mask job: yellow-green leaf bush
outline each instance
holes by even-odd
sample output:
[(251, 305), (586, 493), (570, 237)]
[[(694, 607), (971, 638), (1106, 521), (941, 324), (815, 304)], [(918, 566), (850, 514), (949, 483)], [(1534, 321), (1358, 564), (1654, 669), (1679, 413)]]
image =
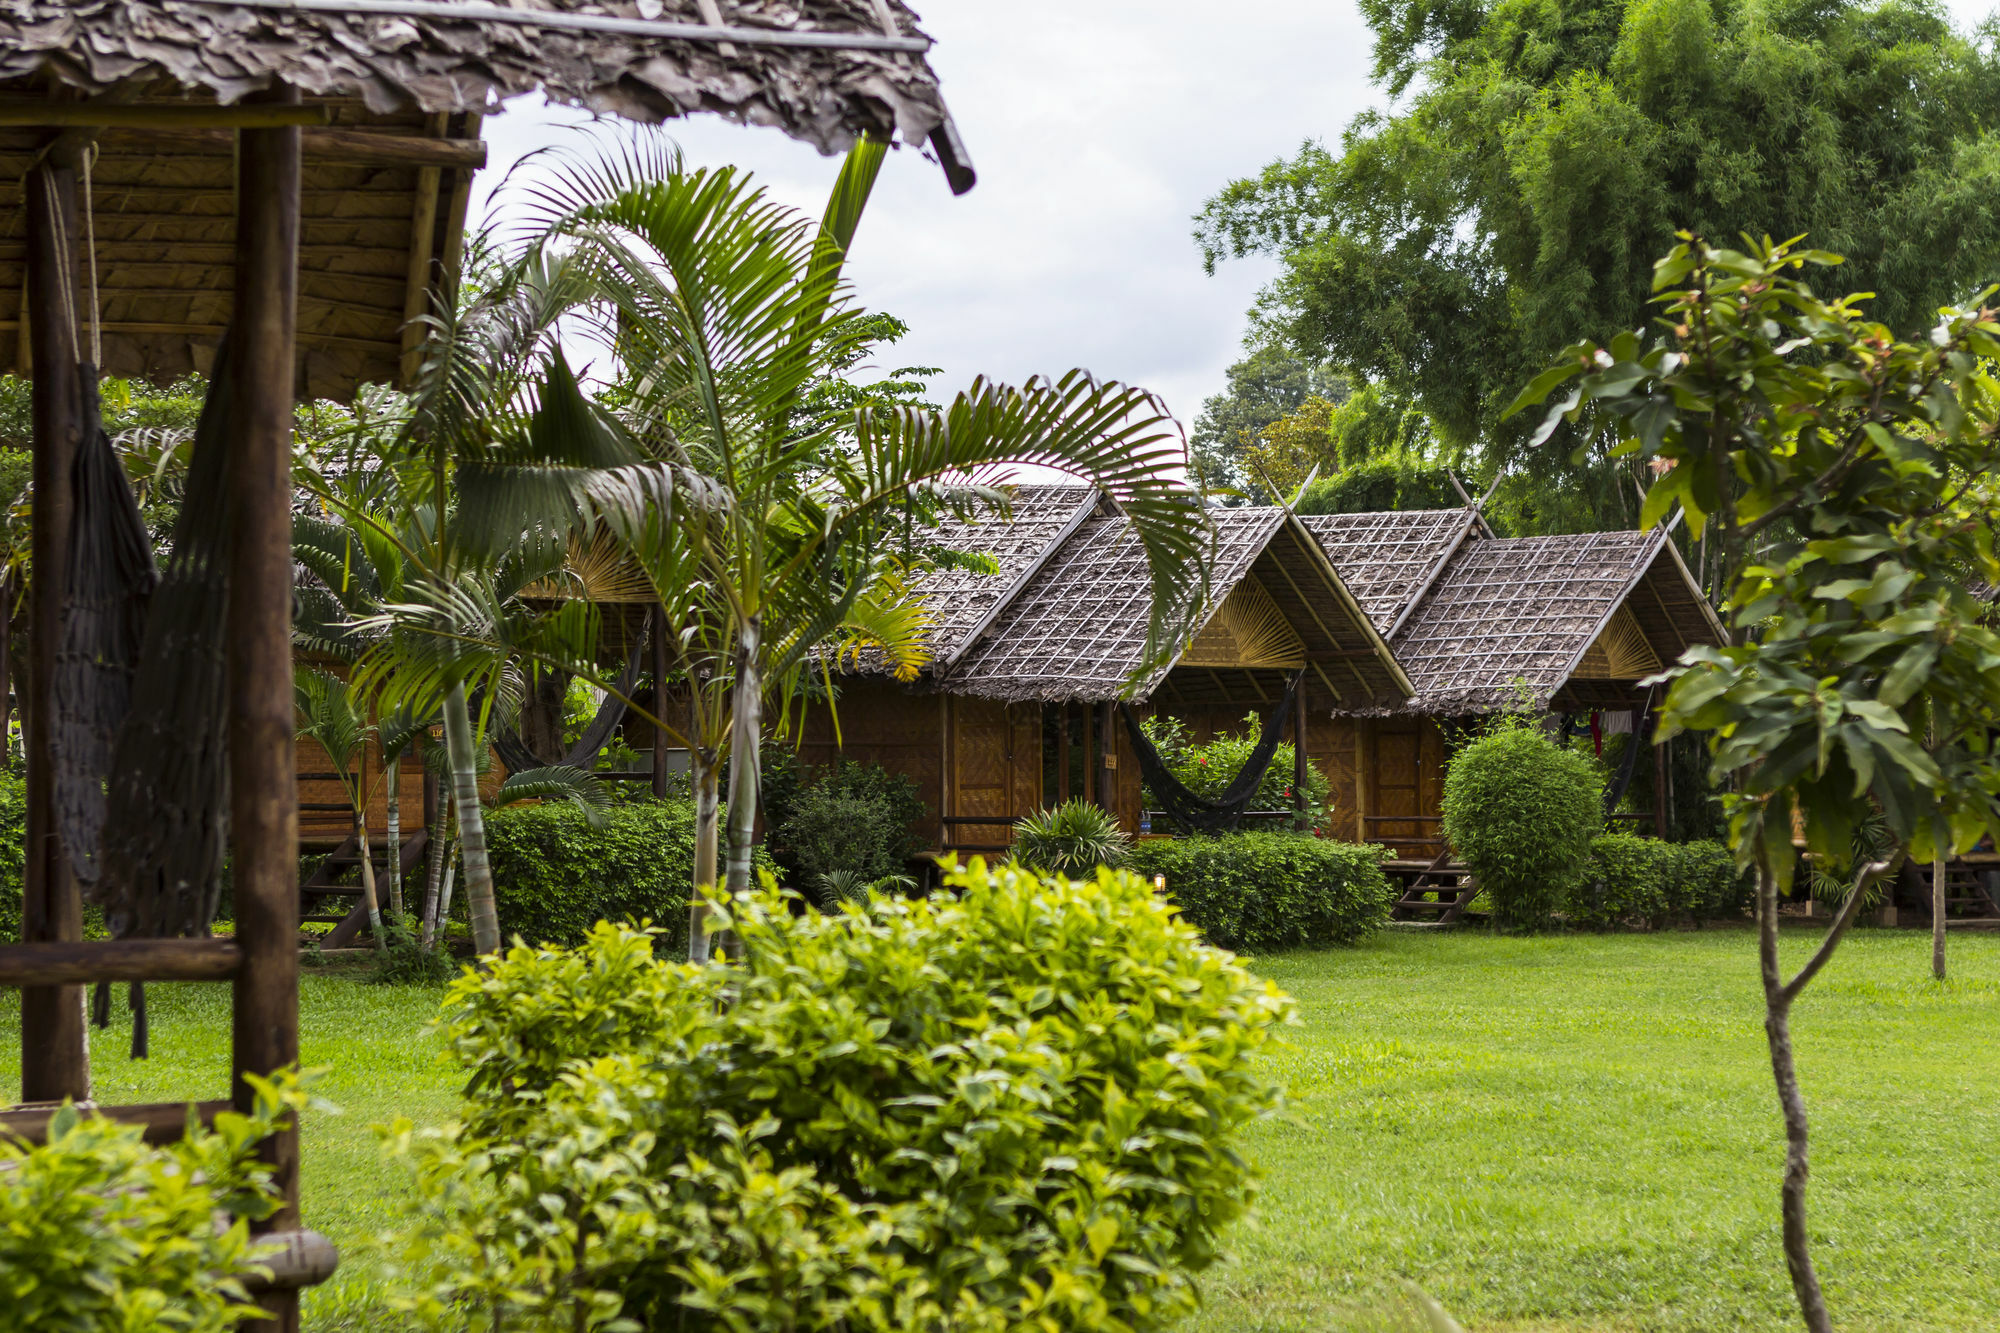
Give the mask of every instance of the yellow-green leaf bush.
[(1441, 808), (1444, 835), (1491, 901), (1495, 920), (1504, 927), (1536, 930), (1551, 924), (1556, 913), (1576, 899), (1589, 877), (1591, 840), (1603, 832), (1602, 777), (1590, 759), (1557, 745), (1534, 723), (1510, 714), (1484, 735), (1460, 748), (1448, 763)]
[(1255, 832), (1140, 841), (1130, 857), (1133, 870), (1149, 881), (1164, 876), (1166, 892), (1187, 920), (1210, 942), (1232, 949), (1264, 950), (1354, 943), (1385, 923), (1395, 895), (1382, 867), (1384, 848), (1287, 833)]
[(80, 1333), (136, 1333), (160, 1329), (181, 1333), (226, 1333), (251, 1308), (243, 1281), (260, 1271), (248, 1222), (270, 1216), (278, 1201), (270, 1168), (256, 1157), (257, 1146), (307, 1102), (294, 1074), (267, 1081), (252, 1079), (257, 1092), (253, 1114), (220, 1113), (212, 1128), (160, 1147), (144, 1144), (141, 1129), (64, 1108), (56, 1114), (47, 1143), (34, 1146), (0, 1135), (0, 1325), (10, 1329)]
[(1293, 1010), (1289, 999), (1194, 933), (1136, 875), (1107, 871), (1082, 882), (974, 862), (932, 897), (822, 915), (769, 885), (727, 904), (738, 956), (708, 966), (662, 960), (645, 933), (603, 924), (576, 950), (516, 948), (450, 990), (444, 1030), (470, 1081), (460, 1122), (428, 1137), (396, 1131), (418, 1164), (426, 1215), (411, 1248), (434, 1264), (419, 1307), (484, 1327), (781, 1330), (1157, 1330), (1196, 1307), (1195, 1275), (1218, 1260), (1223, 1229), (1250, 1204), (1255, 1180), (1242, 1132), (1278, 1107), (1278, 1088), (1258, 1057)]

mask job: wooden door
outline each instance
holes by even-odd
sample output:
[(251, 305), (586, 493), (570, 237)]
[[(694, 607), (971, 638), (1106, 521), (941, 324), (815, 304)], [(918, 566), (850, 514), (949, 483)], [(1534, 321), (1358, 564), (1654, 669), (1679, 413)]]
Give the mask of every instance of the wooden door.
[(1370, 782), (1373, 809), (1368, 831), (1369, 840), (1385, 843), (1403, 857), (1435, 854), (1425, 850), (1437, 833), (1435, 822), (1425, 820), (1420, 777), (1421, 731), (1416, 721), (1384, 721), (1375, 726)]
[(950, 799), (943, 840), (944, 849), (991, 855), (1004, 852), (1012, 841), (1012, 824), (1040, 806), (1041, 764), (1040, 708), (1033, 705), (1011, 707), (999, 701), (957, 696), (950, 701), (951, 725)]

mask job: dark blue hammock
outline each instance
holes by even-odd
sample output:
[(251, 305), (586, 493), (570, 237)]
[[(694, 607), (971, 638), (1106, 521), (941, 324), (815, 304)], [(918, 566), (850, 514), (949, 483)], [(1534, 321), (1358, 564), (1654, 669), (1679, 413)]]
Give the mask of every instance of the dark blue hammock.
[(1240, 828), (1243, 815), (1260, 786), (1272, 760), (1304, 674), (1302, 670), (1293, 676), (1280, 700), (1264, 719), (1259, 741), (1229, 786), (1215, 799), (1204, 797), (1187, 788), (1166, 766), (1129, 704), (1121, 703), (1120, 707), (1146, 786), (1150, 788), (1163, 810), (1185, 830), (1203, 832), (1233, 831)]

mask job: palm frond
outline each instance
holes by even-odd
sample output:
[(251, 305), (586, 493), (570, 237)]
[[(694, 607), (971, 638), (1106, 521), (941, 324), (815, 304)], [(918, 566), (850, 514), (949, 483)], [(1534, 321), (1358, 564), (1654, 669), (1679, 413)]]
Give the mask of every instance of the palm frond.
[(568, 800), (581, 810), (592, 827), (602, 827), (606, 821), (604, 810), (612, 803), (603, 783), (586, 771), (572, 766), (556, 765), (526, 770), (509, 775), (501, 785), (492, 804), (497, 807), (529, 800), (545, 801)]

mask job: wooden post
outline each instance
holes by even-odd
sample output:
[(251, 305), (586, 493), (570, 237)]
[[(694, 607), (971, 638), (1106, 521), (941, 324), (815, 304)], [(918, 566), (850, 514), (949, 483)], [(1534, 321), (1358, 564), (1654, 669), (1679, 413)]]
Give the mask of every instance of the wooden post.
[[(65, 596), (73, 514), (72, 466), (80, 439), (77, 368), (81, 350), (75, 317), (77, 151), (60, 144), (28, 175), (25, 190), (27, 249), (26, 302), (32, 363), (33, 458), (32, 598), (29, 629), (29, 682), (26, 712), (27, 837), (22, 922), (23, 941), (80, 941), (82, 902), (59, 837), (54, 801), (52, 683)], [(26, 987), (22, 993), (22, 1100), (88, 1099), (90, 1091), (82, 986)]]
[(1668, 799), (1669, 758), (1667, 747), (1658, 740), (1659, 715), (1657, 704), (1652, 715), (1651, 732), (1655, 761), (1655, 798), (1654, 803), (1655, 837), (1663, 841), (1671, 837), (1671, 815)]
[[(228, 472), (233, 523), (230, 560), (228, 688), (235, 925), (244, 960), (233, 985), (233, 1102), (246, 1110), (253, 1096), (243, 1074), (266, 1074), (298, 1062), (298, 980), (297, 801), (293, 767), (293, 716), (290, 626), (291, 572), (290, 474), (300, 199), (300, 134), (296, 127), (241, 131), (238, 148), (236, 266), (231, 346), (235, 381), (228, 426)], [(282, 1200), (278, 1213), (252, 1229), (289, 1232), (298, 1226), (298, 1134), (295, 1124), (264, 1143)], [(297, 1292), (263, 1292), (257, 1300), (274, 1318), (257, 1326), (272, 1333), (298, 1333)], [(297, 103), (296, 91), (280, 90), (271, 101)]]
[(1071, 706), (1067, 702), (1057, 705), (1058, 725), (1058, 782), (1057, 803), (1065, 803), (1070, 799), (1071, 751)]
[[(670, 665), (669, 630), (663, 606), (655, 605), (651, 613), (650, 642), (651, 672), (653, 679), (653, 710), (656, 717), (664, 718), (668, 694), (666, 680)], [(668, 738), (664, 727), (654, 725), (651, 773), (651, 790), (656, 799), (665, 799), (669, 795)]]
[(1101, 807), (1115, 818), (1117, 817), (1117, 762), (1114, 741), (1115, 702), (1107, 701), (1100, 705), (1098, 712), (1099, 751), (1098, 772), (1098, 800)]
[(1308, 783), (1308, 709), (1305, 683), (1302, 678), (1296, 686), (1292, 721), (1294, 750), (1293, 781), (1294, 806), (1298, 814), (1299, 831), (1304, 832), (1312, 831), (1312, 813), (1309, 808)]

